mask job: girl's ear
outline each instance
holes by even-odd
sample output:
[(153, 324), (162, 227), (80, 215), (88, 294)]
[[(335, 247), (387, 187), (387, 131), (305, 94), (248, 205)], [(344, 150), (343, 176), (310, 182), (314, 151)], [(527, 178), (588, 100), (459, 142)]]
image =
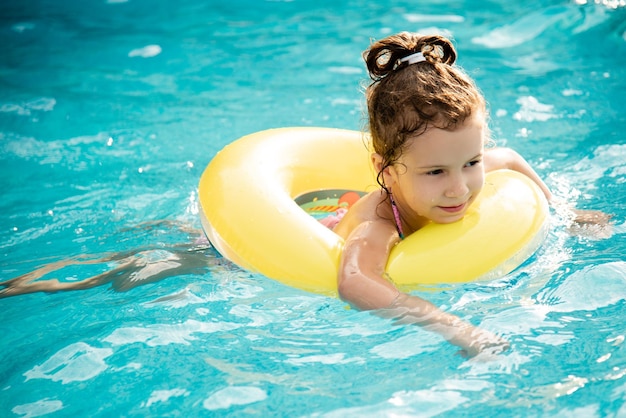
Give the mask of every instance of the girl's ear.
[[(394, 182), (394, 177), (392, 173), (395, 173), (393, 166), (388, 166), (384, 168), (382, 175), (382, 179), (386, 187), (391, 187)], [(372, 164), (377, 176), (383, 168), (383, 159), (381, 155), (377, 153), (372, 153), (371, 158)]]
[(372, 153), (371, 155), (371, 159), (373, 167), (376, 173), (378, 173), (382, 170), (383, 159), (381, 155), (377, 153)]

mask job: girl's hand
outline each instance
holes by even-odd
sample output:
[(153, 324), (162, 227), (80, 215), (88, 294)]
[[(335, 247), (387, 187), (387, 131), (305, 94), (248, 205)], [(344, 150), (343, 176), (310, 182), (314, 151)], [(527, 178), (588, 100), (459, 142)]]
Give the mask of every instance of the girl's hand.
[(573, 208), (569, 203), (559, 199), (552, 199), (550, 203), (560, 217), (568, 223), (568, 230), (571, 234), (593, 239), (603, 239), (610, 238), (613, 234), (613, 224), (609, 221), (612, 219), (612, 215), (596, 210), (585, 210)]
[(465, 327), (455, 339), (454, 343), (462, 347), (460, 354), (464, 357), (471, 358), (481, 354), (496, 355), (508, 350), (510, 346), (509, 342), (487, 330), (480, 328), (471, 326), (469, 327)]
[(612, 217), (613, 216), (600, 211), (592, 210), (584, 210), (574, 209), (571, 211), (575, 214), (573, 221), (580, 225), (593, 225), (604, 226), (608, 225)]
[(612, 237), (614, 232), (613, 225), (609, 222), (613, 216), (600, 211), (571, 209), (572, 217), (571, 216), (572, 222), (568, 229), (571, 234), (594, 240), (606, 239)]

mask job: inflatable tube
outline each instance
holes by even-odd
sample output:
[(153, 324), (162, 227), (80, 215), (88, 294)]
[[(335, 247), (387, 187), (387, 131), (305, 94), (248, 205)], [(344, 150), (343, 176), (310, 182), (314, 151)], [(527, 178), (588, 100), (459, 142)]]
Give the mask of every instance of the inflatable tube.
[[(295, 200), (302, 195), (320, 190), (341, 189), (368, 192), (378, 188), (363, 134), (355, 131), (324, 128), (282, 128), (254, 133), (229, 144), (215, 156), (201, 176), (199, 187), (200, 212), (203, 228), (212, 245), (225, 257), (243, 268), (304, 290), (326, 294), (337, 294), (336, 280), (343, 239), (321, 224), (298, 205)], [(464, 218), (452, 224), (430, 224), (401, 241), (391, 252), (386, 271), (395, 284), (405, 289), (421, 284), (464, 282), (501, 276), (513, 270), (534, 253), (545, 237), (548, 211), (546, 199), (538, 187), (524, 175), (506, 170), (487, 173), (483, 190)]]

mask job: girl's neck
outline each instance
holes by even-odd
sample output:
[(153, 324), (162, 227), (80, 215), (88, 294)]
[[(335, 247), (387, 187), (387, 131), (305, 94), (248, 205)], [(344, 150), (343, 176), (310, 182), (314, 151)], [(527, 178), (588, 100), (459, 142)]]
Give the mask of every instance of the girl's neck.
[(402, 212), (399, 206), (392, 193), (388, 191), (388, 195), (392, 212), (394, 222), (399, 235), (401, 240), (407, 237), (407, 236), (420, 229), (430, 222), (429, 220), (423, 217), (419, 216), (409, 222), (406, 216), (402, 216)]

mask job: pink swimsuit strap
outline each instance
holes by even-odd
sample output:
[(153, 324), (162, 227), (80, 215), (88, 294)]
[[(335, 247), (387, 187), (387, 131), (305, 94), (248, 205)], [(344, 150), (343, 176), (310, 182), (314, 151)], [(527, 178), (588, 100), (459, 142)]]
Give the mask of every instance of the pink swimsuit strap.
[(394, 219), (399, 236), (402, 241), (405, 238), (402, 227), (401, 220), (398, 208), (394, 199), (391, 192), (388, 193), (390, 199), (392, 210), (394, 215)]

